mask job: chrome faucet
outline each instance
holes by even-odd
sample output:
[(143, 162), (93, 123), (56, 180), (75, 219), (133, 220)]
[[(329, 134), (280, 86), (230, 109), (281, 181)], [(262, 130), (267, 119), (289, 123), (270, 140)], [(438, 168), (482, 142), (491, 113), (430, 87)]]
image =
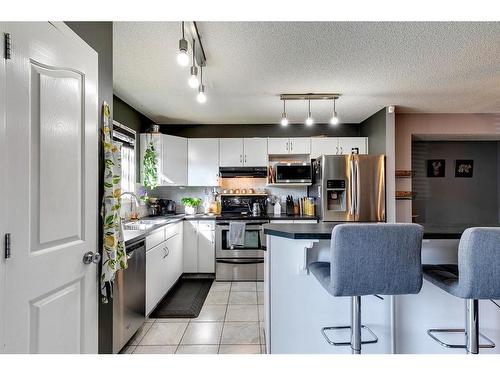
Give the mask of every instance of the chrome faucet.
[(130, 211), (132, 215), (133, 209), (133, 202), (135, 202), (136, 208), (136, 212), (138, 213), (140, 204), (138, 198), (134, 193), (130, 192), (124, 192), (120, 194), (120, 198), (125, 195), (130, 195), (132, 199), (131, 198)]

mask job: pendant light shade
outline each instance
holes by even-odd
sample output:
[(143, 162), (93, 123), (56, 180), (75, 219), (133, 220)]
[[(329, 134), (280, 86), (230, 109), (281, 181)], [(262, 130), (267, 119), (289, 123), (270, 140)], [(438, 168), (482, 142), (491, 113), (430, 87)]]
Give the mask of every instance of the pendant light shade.
[(311, 115), (311, 109), (310, 100), (308, 100), (308, 116), (305, 121), (305, 125), (308, 126), (312, 126), (314, 124), (314, 120)]
[(287, 126), (289, 122), (288, 121), (286, 113), (286, 109), (285, 105), (286, 101), (284, 99), (283, 101), (283, 111), (281, 119), (281, 126)]
[(200, 70), (200, 76), (201, 82), (199, 86), (197, 97), (197, 101), (202, 104), (206, 102), (207, 98), (205, 92), (205, 87), (203, 84), (203, 68), (201, 65)]
[(177, 56), (177, 60), (178, 64), (182, 66), (186, 66), (189, 64), (188, 47), (188, 43), (184, 35), (184, 22), (181, 23), (182, 31), (182, 39), (179, 40), (179, 51)]
[(335, 98), (334, 101), (334, 106), (332, 118), (330, 120), (330, 124), (332, 125), (336, 125), (340, 122), (339, 121), (335, 106)]

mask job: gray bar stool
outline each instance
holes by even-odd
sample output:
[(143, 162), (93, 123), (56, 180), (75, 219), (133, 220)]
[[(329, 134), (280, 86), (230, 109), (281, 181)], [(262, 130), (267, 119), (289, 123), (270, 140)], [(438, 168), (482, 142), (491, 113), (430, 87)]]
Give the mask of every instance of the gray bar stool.
[[(417, 224), (340, 224), (334, 227), (332, 233), (330, 255), (330, 262), (314, 262), (309, 265), (309, 269), (327, 291), (334, 296), (351, 296), (351, 326), (326, 327), (322, 328), (322, 333), (329, 344), (336, 345), (350, 345), (353, 354), (361, 354), (361, 344), (375, 343), (379, 340), (370, 329), (361, 324), (361, 296), (368, 295), (383, 295), (416, 294), (420, 291), (422, 284), (421, 250), (423, 234), (423, 228)], [(349, 328), (351, 332), (350, 342), (336, 342), (329, 339), (326, 332), (330, 330), (340, 330)], [(361, 334), (363, 328), (374, 337), (370, 340), (362, 341)]]
[[(461, 236), (458, 252), (458, 265), (423, 265), (424, 278), (436, 286), (454, 296), (465, 299), (466, 322), (465, 329), (428, 329), (427, 334), (443, 346), (449, 348), (464, 348), (469, 354), (478, 354), (480, 348), (494, 348), (495, 344), (488, 338), (479, 332), (479, 299), (500, 299), (500, 228), (475, 227), (466, 229)], [(465, 333), (465, 345), (448, 344), (440, 340), (434, 333), (450, 333), (458, 332)], [(479, 345), (480, 336), (489, 343)]]

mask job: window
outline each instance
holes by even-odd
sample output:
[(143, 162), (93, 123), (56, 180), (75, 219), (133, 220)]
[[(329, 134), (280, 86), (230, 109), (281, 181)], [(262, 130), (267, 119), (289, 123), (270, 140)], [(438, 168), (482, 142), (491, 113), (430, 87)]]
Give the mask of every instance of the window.
[(122, 161), (121, 180), (121, 192), (131, 192), (135, 193), (136, 173), (136, 162), (135, 151), (136, 135), (135, 131), (113, 120), (113, 137), (114, 141), (118, 142), (122, 145), (121, 152)]

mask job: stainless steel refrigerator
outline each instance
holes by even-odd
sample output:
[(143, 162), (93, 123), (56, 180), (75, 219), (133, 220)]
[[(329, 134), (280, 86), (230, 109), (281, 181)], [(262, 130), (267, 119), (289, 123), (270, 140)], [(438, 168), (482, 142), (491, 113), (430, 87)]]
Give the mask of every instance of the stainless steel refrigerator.
[(312, 163), (313, 175), (313, 184), (308, 188), (309, 196), (316, 198), (317, 213), (322, 221), (331, 221), (344, 222), (348, 221), (367, 222), (386, 222), (385, 173), (385, 155), (351, 155), (322, 155)]

